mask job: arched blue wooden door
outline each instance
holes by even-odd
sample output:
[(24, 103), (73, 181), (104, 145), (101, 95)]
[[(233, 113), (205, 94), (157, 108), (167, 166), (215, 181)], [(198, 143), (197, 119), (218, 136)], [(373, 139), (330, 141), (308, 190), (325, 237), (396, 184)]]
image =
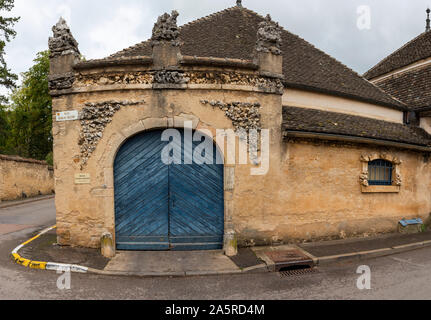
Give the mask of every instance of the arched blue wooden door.
[[(152, 131), (138, 134), (127, 141), (120, 149), (115, 160), (114, 171), (115, 186), (116, 240), (118, 250), (206, 250), (221, 249), (223, 245), (224, 225), (224, 200), (223, 165), (218, 165), (216, 160), (219, 155), (215, 145), (212, 156), (212, 164), (185, 164), (165, 165), (162, 161), (162, 151), (169, 142), (162, 142), (162, 131)], [(189, 151), (185, 151), (182, 142), (182, 160), (186, 157), (191, 158)], [(193, 142), (193, 150), (201, 143)], [(184, 142), (184, 133), (181, 138)]]

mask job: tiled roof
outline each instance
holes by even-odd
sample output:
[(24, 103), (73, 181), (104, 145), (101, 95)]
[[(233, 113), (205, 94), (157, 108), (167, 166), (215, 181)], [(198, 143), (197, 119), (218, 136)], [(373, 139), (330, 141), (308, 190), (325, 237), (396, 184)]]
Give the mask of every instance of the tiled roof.
[(323, 111), (311, 109), (292, 107), (283, 107), (283, 130), (286, 135), (289, 132), (303, 132), (321, 134), (330, 134), (351, 137), (355, 137), (381, 140), (415, 145), (420, 146), (431, 146), (431, 136), (422, 129), (418, 127), (411, 126), (346, 114)]
[[(347, 97), (400, 109), (405, 109), (404, 105), (344, 65), (297, 36), (283, 29), (283, 49), (285, 85), (290, 87), (316, 91)], [(180, 38), (184, 44), (181, 49), (182, 54), (192, 56), (246, 59), (252, 59), (256, 42), (256, 37), (259, 23), (263, 21), (263, 17), (252, 11), (241, 7), (233, 7), (186, 24), (180, 28)], [(114, 54), (110, 58), (151, 55), (152, 51), (150, 42), (146, 41)]]
[(431, 65), (429, 65), (424, 67), (412, 69), (402, 73), (394, 75), (378, 82), (377, 85), (385, 91), (402, 101), (406, 104), (415, 109), (424, 107), (431, 106)]
[(424, 59), (431, 57), (431, 32), (424, 32), (384, 59), (379, 63), (363, 75), (367, 79), (372, 79), (390, 72), (403, 67)]

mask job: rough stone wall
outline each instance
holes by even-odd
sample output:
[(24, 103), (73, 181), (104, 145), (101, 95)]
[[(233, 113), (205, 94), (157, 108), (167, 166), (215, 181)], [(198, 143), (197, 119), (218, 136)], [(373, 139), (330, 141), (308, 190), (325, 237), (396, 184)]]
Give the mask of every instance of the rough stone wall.
[[(100, 246), (100, 238), (105, 232), (109, 232), (115, 236), (113, 165), (116, 152), (126, 138), (142, 131), (154, 128), (183, 127), (184, 121), (188, 120), (192, 121), (196, 129), (208, 129), (215, 135), (217, 129), (235, 129), (231, 119), (222, 110), (202, 104), (203, 99), (226, 102), (239, 101), (253, 105), (259, 102), (262, 128), (275, 128), (273, 133), (276, 144), (281, 145), (281, 95), (252, 92), (253, 91), (201, 90), (133, 90), (97, 92), (54, 98), (53, 102), (54, 112), (61, 110), (77, 110), (81, 112), (92, 103), (96, 104), (106, 101), (127, 101), (132, 103), (119, 109), (105, 128), (103, 134), (85, 165), (81, 164), (81, 150), (79, 143), (82, 130), (81, 121), (53, 122), (57, 219), (59, 243), (95, 247)], [(233, 217), (233, 202), (234, 190), (227, 186), (225, 194), (226, 218), (226, 228), (230, 228)], [(90, 174), (90, 184), (76, 184), (75, 178), (76, 174)], [(231, 170), (226, 170), (234, 182), (237, 177), (240, 182), (244, 178), (236, 175), (234, 165)], [(248, 166), (247, 177), (250, 173), (250, 167)]]
[[(251, 165), (225, 166), (225, 209), (226, 229), (231, 228), (236, 231), (241, 245), (250, 245), (370, 235), (377, 233), (396, 231), (397, 223), (401, 218), (421, 217), (426, 221), (431, 211), (431, 200), (429, 196), (431, 176), (431, 167), (422, 154), (413, 152), (373, 147), (304, 142), (283, 142), (281, 132), (281, 96), (242, 90), (195, 90), (125, 90), (84, 93), (54, 98), (54, 111), (75, 110), (82, 111), (90, 103), (99, 103), (109, 101), (127, 101), (131, 104), (119, 109), (106, 126), (102, 135), (84, 168), (81, 163), (81, 150), (79, 144), (82, 127), (80, 121), (54, 122), (54, 148), (57, 216), (59, 241), (63, 244), (98, 247), (103, 233), (108, 232), (115, 235), (113, 164), (117, 150), (127, 138), (139, 132), (153, 128), (182, 127), (184, 120), (192, 120), (196, 129), (208, 129), (215, 133), (215, 129), (235, 129), (231, 119), (219, 108), (212, 108), (202, 103), (202, 100), (230, 103), (234, 101), (252, 104), (258, 103), (262, 129), (270, 129), (270, 165), (268, 174), (263, 176), (250, 176)], [(400, 159), (403, 163), (400, 167), (403, 182), (400, 193), (362, 194), (359, 178), (362, 172), (361, 155), (383, 152)], [(90, 184), (76, 184), (75, 179), (76, 174), (90, 174)]]
[(30, 197), (40, 195), (52, 194), (54, 189), (54, 174), (52, 169), (44, 162), (0, 155), (0, 201), (13, 200), (25, 197)]
[[(266, 184), (253, 182), (254, 188), (249, 187), (252, 181), (237, 186), (234, 199), (235, 205), (235, 213), (234, 223), (240, 236), (240, 244), (245, 245), (257, 245), (266, 243), (296, 242), (354, 237), (365, 237), (380, 233), (396, 232), (398, 221), (403, 218), (421, 217), (424, 221), (428, 219), (431, 212), (431, 202), (429, 196), (431, 172), (431, 165), (421, 153), (368, 146), (358, 146), (342, 144), (302, 141), (292, 141), (281, 146), (281, 162), (277, 164), (272, 156), (270, 176), (275, 178)], [(400, 170), (403, 177), (403, 184), (399, 193), (362, 193), (359, 178), (362, 168), (361, 155), (384, 152), (402, 160)]]

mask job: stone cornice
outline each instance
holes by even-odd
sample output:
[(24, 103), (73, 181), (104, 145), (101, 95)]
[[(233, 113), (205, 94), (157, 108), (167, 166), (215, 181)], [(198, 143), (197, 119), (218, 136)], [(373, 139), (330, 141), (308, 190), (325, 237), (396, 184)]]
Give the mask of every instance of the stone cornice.
[(85, 70), (96, 68), (112, 67), (121, 66), (147, 66), (152, 65), (153, 61), (152, 57), (146, 56), (141, 56), (137, 57), (126, 58), (126, 57), (112, 59), (108, 59), (92, 60), (80, 62), (73, 66), (74, 70), (80, 71)]
[(182, 65), (199, 66), (222, 67), (231, 67), (241, 69), (258, 70), (258, 65), (251, 60), (232, 59), (226, 58), (205, 57), (189, 56), (183, 56), (180, 62)]

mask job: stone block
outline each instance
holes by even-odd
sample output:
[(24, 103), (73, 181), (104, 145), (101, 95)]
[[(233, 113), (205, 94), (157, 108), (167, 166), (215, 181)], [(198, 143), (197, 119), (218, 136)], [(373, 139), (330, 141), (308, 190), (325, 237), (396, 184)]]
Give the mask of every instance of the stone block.
[(169, 42), (161, 42), (153, 46), (153, 63), (155, 69), (162, 69), (171, 68), (179, 65), (180, 55), (180, 47), (174, 46)]
[(125, 137), (130, 137), (136, 134), (145, 130), (145, 127), (143, 123), (139, 121), (133, 125), (128, 127), (128, 128), (122, 130), (121, 132), (124, 136)]
[(197, 128), (200, 121), (201, 120), (197, 117), (192, 115), (185, 114), (181, 114), (181, 115), (174, 117), (174, 127), (177, 128), (184, 128), (185, 121), (186, 122), (192, 122), (192, 129), (194, 130)]
[(229, 231), (225, 234), (224, 241), (224, 252), (226, 256), (231, 257), (236, 256), (238, 253), (238, 243), (235, 232), (233, 231)]
[(50, 60), (50, 74), (53, 75), (57, 75), (69, 73), (74, 71), (73, 69), (73, 65), (77, 60), (76, 56), (72, 54), (68, 54), (70, 55), (63, 55), (55, 57)]
[(225, 167), (225, 191), (231, 191), (234, 189), (235, 183), (235, 168), (233, 167)]
[(149, 130), (152, 129), (163, 129), (168, 127), (168, 119), (166, 118), (149, 118), (142, 121), (144, 125), (145, 129)]
[(115, 246), (113, 238), (111, 234), (107, 232), (108, 233), (104, 233), (101, 238), (101, 251), (103, 256), (107, 258), (111, 258), (115, 257), (116, 252), (115, 251)]
[(258, 57), (259, 71), (263, 73), (278, 74), (283, 74), (283, 56), (281, 55), (277, 55), (270, 53), (263, 52), (259, 52)]

